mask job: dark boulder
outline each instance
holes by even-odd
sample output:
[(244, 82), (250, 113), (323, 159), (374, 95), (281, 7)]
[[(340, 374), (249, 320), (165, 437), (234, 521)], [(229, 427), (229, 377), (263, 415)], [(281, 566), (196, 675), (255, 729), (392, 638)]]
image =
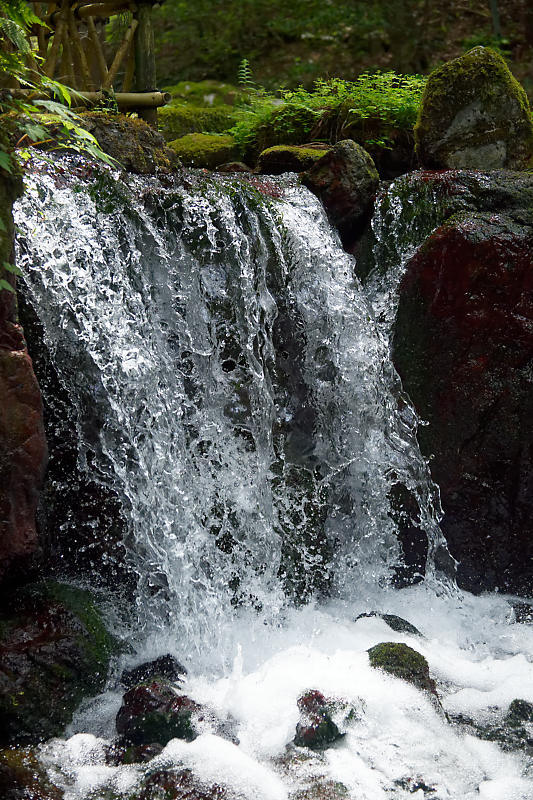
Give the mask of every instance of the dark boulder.
[(451, 553), (458, 561), (459, 585), (472, 591), (495, 589), (527, 595), (533, 592), (533, 539), (530, 532), (533, 509), (533, 373), (533, 214), (530, 210), (531, 177), (515, 175), (516, 192), (513, 200), (513, 173), (497, 175), (493, 192), (481, 175), (477, 181), (486, 185), (476, 198), (469, 173), (444, 173), (433, 181), (447, 212), (476, 205), (489, 211), (458, 211), (426, 239), (407, 265), (400, 289), (400, 299), (393, 340), (393, 361), (420, 416), (429, 423), (418, 430), (421, 449), (431, 458), (431, 474), (440, 488), (444, 515), (442, 526)]
[(393, 630), (400, 633), (406, 633), (419, 636), (422, 636), (419, 630), (413, 625), (399, 616), (389, 614), (374, 612), (360, 613), (356, 619), (357, 620), (362, 618), (379, 617)]
[(62, 789), (53, 785), (47, 775), (45, 767), (39, 762), (37, 753), (30, 749), (9, 748), (0, 751), (0, 797), (4, 800), (62, 800), (64, 793)]
[(0, 716), (2, 720), (0, 731), (0, 744), (4, 746), (15, 744), (32, 744), (62, 733), (82, 699), (104, 689), (111, 656), (118, 645), (107, 631), (89, 593), (75, 587), (54, 583), (29, 586), (15, 598), (0, 619)]
[(301, 716), (296, 728), (296, 733), (293, 741), (295, 745), (316, 750), (325, 749), (344, 736), (332, 718), (333, 704), (325, 698), (323, 694), (316, 690), (310, 690), (299, 697), (297, 701)]
[(201, 706), (186, 696), (179, 693), (171, 683), (159, 680), (148, 683), (141, 683), (127, 691), (124, 696), (122, 705), (117, 715), (116, 722), (117, 732), (127, 741), (135, 745), (145, 745), (155, 743), (166, 745), (173, 737), (191, 741), (198, 735), (195, 721), (202, 711)]
[(167, 654), (133, 668), (124, 670), (121, 676), (120, 681), (123, 686), (128, 689), (140, 683), (162, 678), (171, 681), (179, 681), (187, 674), (187, 670), (180, 664), (174, 656)]
[(301, 176), (302, 182), (321, 200), (332, 223), (338, 230), (346, 247), (362, 229), (368, 219), (379, 183), (379, 176), (371, 156), (359, 145), (351, 140), (344, 140), (335, 145)]

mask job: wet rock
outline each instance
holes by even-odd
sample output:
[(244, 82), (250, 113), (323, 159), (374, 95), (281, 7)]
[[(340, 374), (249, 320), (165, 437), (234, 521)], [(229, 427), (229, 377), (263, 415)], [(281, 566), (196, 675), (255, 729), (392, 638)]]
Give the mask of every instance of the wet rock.
[[(13, 571), (20, 567), (24, 569), (29, 557), (36, 553), (39, 544), (35, 516), (46, 463), (47, 453), (41, 396), (27, 349), (22, 328), (18, 322), (15, 293), (0, 287), (0, 580), (8, 572), (13, 583)], [(22, 189), (20, 176), (0, 175), (0, 265), (5, 263), (13, 264), (13, 228), (12, 205)], [(0, 280), (15, 287), (15, 275), (0, 266)]]
[(406, 633), (419, 636), (422, 636), (419, 630), (413, 625), (399, 616), (388, 614), (384, 614), (376, 612), (361, 613), (356, 619), (357, 620), (362, 618), (379, 617), (393, 630), (400, 633)]
[(200, 780), (188, 769), (182, 770), (161, 770), (154, 772), (144, 779), (140, 788), (130, 800), (153, 800), (160, 797), (166, 800), (244, 800), (244, 796), (239, 795), (216, 783), (210, 784)]
[(30, 749), (22, 749), (11, 748), (0, 751), (0, 795), (3, 800), (62, 800), (64, 794), (62, 790), (51, 784), (44, 767), (40, 764), (34, 751)]
[(222, 173), (251, 173), (253, 169), (243, 162), (239, 161), (231, 161), (217, 167), (215, 171)]
[(34, 743), (61, 734), (83, 697), (94, 695), (104, 687), (112, 653), (116, 650), (117, 644), (108, 633), (89, 593), (75, 587), (54, 583), (33, 585), (17, 596), (0, 620), (1, 641), (0, 648), (0, 715), (2, 719), (0, 741), (1, 745)]
[(422, 452), (431, 458), (431, 473), (440, 489), (444, 518), (441, 524), (451, 555), (459, 561), (457, 574), (460, 586), (475, 592), (492, 588), (529, 596), (533, 586), (533, 542), (530, 523), (533, 510), (533, 332), (533, 301), (531, 177), (514, 173), (496, 174), (494, 184), (481, 175), (477, 185), (485, 184), (476, 200), (474, 180), (468, 173), (444, 173), (437, 179), (430, 178), (447, 214), (468, 204), (491, 210), (456, 212), (430, 235), (407, 264), (402, 283), (393, 341), (393, 360), (418, 414), (429, 423), (418, 430)]
[(501, 168), (520, 169), (526, 166), (533, 151), (533, 130), (528, 101), (526, 93), (510, 72), (501, 56), (488, 48), (477, 47), (464, 55), (438, 68), (430, 75), (423, 98), (415, 131), (416, 150), (419, 161), (423, 166), (438, 169), (443, 168), (492, 169)]
[(320, 159), (330, 148), (326, 145), (318, 144), (317, 145), (310, 144), (306, 145), (278, 145), (265, 149), (259, 156), (257, 164), (257, 171), (262, 174), (278, 175), (287, 172), (301, 172), (308, 169)]
[(153, 174), (160, 171), (165, 172), (171, 171), (179, 166), (179, 162), (172, 150), (166, 146), (164, 136), (141, 119), (137, 119), (121, 114), (106, 115), (100, 112), (84, 112), (81, 125), (96, 138), (101, 149), (107, 154), (118, 161), (126, 171), (138, 174)]
[(183, 136), (169, 143), (170, 147), (184, 165), (192, 167), (213, 169), (235, 158), (237, 150), (234, 138), (228, 134), (216, 134), (194, 133)]
[(531, 604), (522, 602), (512, 603), (513, 614), (514, 616), (513, 622), (524, 624), (533, 625), (533, 607)]
[(351, 140), (345, 140), (338, 143), (301, 176), (303, 182), (322, 202), (333, 225), (337, 227), (345, 246), (361, 231), (369, 216), (379, 181), (379, 177), (372, 158), (362, 147)]
[(137, 685), (125, 693), (122, 705), (117, 715), (116, 724), (117, 733), (133, 745), (145, 745), (155, 743), (165, 746), (173, 737), (192, 742), (198, 734), (197, 721), (203, 708), (185, 695), (179, 693), (171, 683), (160, 680)]
[(430, 676), (428, 663), (422, 655), (412, 648), (402, 643), (384, 642), (373, 647), (368, 651), (371, 666), (381, 669), (400, 679), (404, 680), (425, 691), (437, 698), (435, 682)]
[(175, 682), (179, 681), (187, 674), (187, 670), (180, 664), (174, 656), (167, 654), (149, 662), (144, 663), (131, 669), (124, 670), (121, 675), (120, 681), (123, 686), (128, 689), (140, 683), (151, 681), (155, 679), (164, 679)]
[(490, 721), (480, 722), (463, 715), (453, 715), (449, 717), (450, 721), (461, 726), (470, 733), (484, 740), (496, 742), (504, 751), (523, 751), (529, 756), (533, 756), (533, 703), (520, 699), (515, 699), (511, 703), (507, 712), (504, 717), (495, 722)]
[(326, 699), (322, 693), (316, 690), (311, 690), (299, 697), (297, 703), (302, 716), (296, 728), (296, 734), (293, 741), (296, 746), (307, 747), (314, 750), (320, 750), (326, 748), (344, 736), (340, 731), (337, 725), (332, 719), (333, 707), (332, 703)]

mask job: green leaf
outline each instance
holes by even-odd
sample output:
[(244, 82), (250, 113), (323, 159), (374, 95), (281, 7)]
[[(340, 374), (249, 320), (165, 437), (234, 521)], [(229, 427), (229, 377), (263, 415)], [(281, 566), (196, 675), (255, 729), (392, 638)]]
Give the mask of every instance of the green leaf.
[(0, 290), (6, 290), (12, 293), (16, 293), (14, 288), (9, 282), (4, 279), (0, 278)]
[(10, 273), (18, 276), (22, 276), (22, 272), (19, 267), (15, 265), (8, 262), (3, 262), (2, 267), (3, 265), (4, 271), (5, 270)]
[(13, 171), (13, 163), (9, 154), (4, 151), (0, 150), (0, 167), (11, 174)]

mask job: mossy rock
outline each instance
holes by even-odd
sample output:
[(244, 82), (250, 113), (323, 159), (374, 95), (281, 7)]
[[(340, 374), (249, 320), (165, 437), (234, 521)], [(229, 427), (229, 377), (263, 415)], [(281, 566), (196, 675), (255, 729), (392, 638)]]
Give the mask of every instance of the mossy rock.
[(272, 112), (269, 120), (257, 126), (245, 147), (244, 157), (247, 162), (254, 163), (261, 152), (268, 148), (278, 145), (300, 145), (315, 139), (313, 133), (322, 112), (304, 107), (282, 106)]
[(38, 759), (35, 752), (28, 748), (9, 748), (0, 751), (0, 795), (3, 800), (62, 800), (64, 794), (61, 789), (51, 784), (45, 769)]
[(61, 734), (81, 700), (102, 690), (105, 685), (112, 655), (118, 650), (118, 644), (106, 629), (91, 593), (73, 586), (51, 582), (33, 585), (22, 593), (1, 620), (2, 646), (0, 657), (0, 715), (3, 721), (0, 737), (0, 744), (30, 744)]
[(216, 134), (193, 133), (184, 136), (169, 143), (169, 146), (179, 158), (183, 164), (187, 166), (212, 169), (234, 159), (237, 153), (237, 149), (234, 138), (230, 135)]
[(227, 105), (232, 106), (242, 98), (246, 93), (244, 90), (231, 84), (214, 80), (205, 80), (201, 81), (182, 81), (176, 84), (164, 87), (163, 91), (170, 93), (175, 100), (191, 103), (197, 106), (208, 107), (224, 106)]
[(324, 145), (278, 145), (266, 149), (259, 156), (257, 165), (258, 171), (262, 174), (278, 175), (287, 172), (300, 172), (308, 169), (327, 152), (330, 148)]
[(404, 643), (384, 642), (373, 647), (368, 651), (371, 666), (383, 670), (396, 677), (406, 681), (421, 689), (427, 691), (436, 697), (436, 688), (435, 683), (430, 676), (427, 660), (418, 652)]
[(234, 113), (230, 106), (218, 105), (211, 108), (184, 103), (174, 103), (158, 109), (158, 126), (166, 141), (172, 141), (187, 134), (199, 132), (214, 133), (222, 133), (231, 128), (235, 121)]
[(526, 166), (533, 152), (533, 128), (527, 95), (511, 73), (500, 55), (488, 48), (477, 47), (467, 53), (435, 70), (428, 79), (415, 128), (416, 153), (421, 166), (432, 168), (494, 169), (498, 168), (521, 169)]

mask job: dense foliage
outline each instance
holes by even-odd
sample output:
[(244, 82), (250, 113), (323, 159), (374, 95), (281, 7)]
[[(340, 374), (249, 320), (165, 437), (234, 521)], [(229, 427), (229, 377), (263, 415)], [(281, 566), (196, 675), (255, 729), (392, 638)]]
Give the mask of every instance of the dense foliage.
[[(302, 87), (292, 90), (285, 89), (273, 94), (251, 87), (246, 99), (236, 110), (237, 122), (231, 131), (243, 153), (255, 144), (261, 145), (261, 133), (268, 129), (274, 134), (274, 139), (284, 143), (301, 142), (308, 138), (331, 141), (340, 128), (332, 123), (342, 112), (343, 124), (359, 124), (361, 144), (389, 147), (390, 141), (389, 134), (396, 129), (412, 130), (417, 116), (418, 108), (426, 80), (421, 76), (400, 76), (393, 72), (361, 75), (356, 81), (346, 81), (338, 79), (317, 80), (310, 91)], [(251, 78), (246, 63), (241, 70), (241, 77), (250, 85)]]
[(156, 45), (158, 52), (158, 74), (162, 85), (185, 79), (194, 81), (209, 78), (234, 82), (241, 59), (249, 59), (260, 82), (271, 89), (283, 82), (288, 86), (304, 85), (308, 88), (319, 77), (339, 77), (352, 80), (362, 72), (375, 70), (422, 74), (478, 44), (502, 47), (510, 60), (513, 71), (529, 91), (533, 88), (533, 5), (526, 0), (509, 0), (499, 3), (502, 38), (496, 39), (488, 0), (433, 0), (376, 0), (370, 3), (365, 0), (294, 0), (290, 4), (280, 0), (166, 0), (156, 15)]

